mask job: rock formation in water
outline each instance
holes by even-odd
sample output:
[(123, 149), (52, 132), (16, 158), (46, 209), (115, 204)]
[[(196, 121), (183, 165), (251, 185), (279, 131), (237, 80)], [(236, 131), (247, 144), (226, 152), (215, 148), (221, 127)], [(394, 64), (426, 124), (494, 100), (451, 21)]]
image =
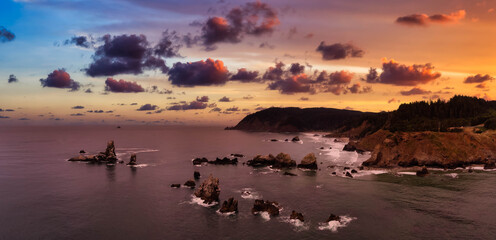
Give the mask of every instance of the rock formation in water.
[(315, 170), (316, 169), (318, 168), (315, 155), (314, 153), (309, 153), (303, 158), (300, 164), (298, 164), (298, 168), (311, 169)]
[(275, 216), (279, 215), (280, 208), (277, 202), (266, 201), (258, 199), (256, 201), (255, 199), (254, 205), (252, 209), (252, 214), (256, 214), (260, 212), (266, 212), (271, 216)]
[(196, 158), (192, 161), (193, 165), (202, 165), (200, 164), (204, 163), (208, 162), (208, 159), (204, 157), (202, 158)]
[(293, 137), (291, 141), (294, 142), (299, 142), (300, 140), (299, 136), (294, 136), (296, 137)]
[(331, 214), (327, 220), (327, 222), (334, 221), (339, 221), (341, 220), (340, 216), (336, 216), (338, 215)]
[(81, 154), (78, 156), (69, 159), (68, 161), (81, 161), (85, 162), (104, 163), (116, 163), (117, 159), (115, 152), (115, 148), (113, 139), (107, 143), (107, 147), (105, 151), (95, 155), (87, 155)]
[(180, 184), (171, 184), (171, 187), (174, 188), (179, 188), (180, 186)]
[(242, 158), (245, 156), (243, 154), (235, 153), (234, 153), (230, 155), (233, 157)]
[(285, 171), (283, 174), (283, 175), (290, 176), (296, 176), (298, 175), (290, 172)]
[(210, 204), (214, 202), (219, 202), (220, 189), (219, 184), (219, 178), (214, 178), (211, 174), (208, 179), (207, 179), (199, 186), (195, 192), (195, 196), (201, 198), (204, 202), (205, 203)]
[(136, 154), (135, 153), (131, 154), (131, 155), (129, 163), (126, 164), (132, 166), (133, 166), (137, 165)]
[(488, 159), (484, 165), (484, 169), (495, 169), (496, 167), (496, 165), (495, 160), (491, 159), (489, 161)]
[(349, 172), (347, 170), (345, 176), (351, 178), (353, 178), (352, 174)]
[(238, 212), (238, 201), (231, 197), (226, 201), (224, 201), (220, 209), (219, 208), (219, 212), (223, 213), (227, 213)]
[(416, 176), (423, 177), (429, 174), (428, 169), (424, 166), (423, 165), (422, 169), (416, 172)]
[(296, 166), (296, 161), (292, 160), (289, 154), (281, 153), (279, 153), (275, 158), (271, 153), (267, 156), (258, 155), (253, 158), (252, 160), (248, 160), (247, 163), (248, 166), (257, 167), (272, 166), (270, 167), (277, 168), (292, 168)]
[(200, 176), (200, 172), (196, 171), (194, 171), (194, 179), (198, 180), (199, 178), (200, 180), (201, 174)]
[(184, 186), (188, 187), (193, 188), (196, 186), (196, 182), (195, 184), (194, 180), (189, 180), (185, 182), (184, 185)]
[(296, 219), (302, 221), (300, 222), (304, 222), (304, 217), (302, 213), (297, 212), (293, 210), (290, 216), (290, 219)]
[(217, 157), (214, 161), (208, 161), (209, 164), (220, 165), (237, 165), (238, 161), (238, 159), (236, 158), (231, 159), (227, 157), (222, 158), (222, 159)]

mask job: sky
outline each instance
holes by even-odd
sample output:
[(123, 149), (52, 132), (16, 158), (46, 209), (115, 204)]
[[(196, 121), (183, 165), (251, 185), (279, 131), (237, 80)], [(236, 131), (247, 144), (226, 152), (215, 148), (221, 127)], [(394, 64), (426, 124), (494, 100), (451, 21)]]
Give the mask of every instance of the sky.
[(55, 124), (138, 124), (234, 125), (248, 114), (270, 107), (324, 107), (374, 112), (395, 110), (401, 103), (426, 100), (446, 100), (456, 94), (481, 97), (492, 101), (495, 97), (494, 82), (496, 59), (496, 0), (426, 0), (410, 1), (388, 0), (282, 0), (260, 1), (212, 0), (4, 0), (0, 2), (0, 125)]

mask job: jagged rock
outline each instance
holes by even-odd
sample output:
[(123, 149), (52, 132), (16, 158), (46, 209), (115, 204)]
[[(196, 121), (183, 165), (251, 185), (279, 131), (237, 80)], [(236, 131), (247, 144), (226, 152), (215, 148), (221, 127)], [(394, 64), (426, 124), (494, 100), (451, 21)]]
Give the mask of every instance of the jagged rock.
[(304, 222), (304, 217), (302, 213), (297, 212), (293, 210), (290, 216), (290, 219), (297, 219), (301, 221), (302, 222)]
[(189, 180), (185, 182), (184, 185), (184, 186), (188, 187), (193, 188), (196, 186), (196, 182), (195, 184), (194, 180)]
[(200, 165), (205, 162), (208, 162), (208, 159), (204, 157), (202, 158), (196, 158), (192, 161), (193, 163), (193, 165)]
[(136, 154), (133, 153), (130, 158), (129, 164), (128, 162), (127, 165), (131, 165), (132, 166), (137, 165)]
[(286, 139), (283, 141), (288, 142), (289, 142), (289, 139)]
[(298, 175), (290, 172), (285, 171), (283, 174), (283, 175), (292, 176), (296, 176)]
[(321, 150), (325, 149), (323, 148), (325, 147), (320, 147)]
[(236, 165), (238, 163), (238, 159), (236, 158), (231, 159), (226, 157), (225, 157), (221, 159), (220, 158), (216, 158), (216, 160), (212, 161), (208, 161), (209, 164), (222, 165), (230, 165), (228, 164)]
[(354, 144), (350, 142), (351, 143), (346, 144), (343, 149), (343, 151), (348, 151), (352, 152), (357, 150), (355, 145)]
[(293, 137), (291, 141), (294, 142), (299, 142), (300, 140), (299, 136), (295, 136), (294, 139)]
[(351, 173), (357, 173), (357, 170), (353, 169), (352, 168)]
[(231, 197), (226, 201), (224, 201), (220, 209), (219, 208), (219, 212), (223, 213), (238, 212), (238, 201)]
[(335, 139), (334, 140), (335, 143), (342, 142), (342, 140), (341, 140), (337, 138)]
[(279, 210), (280, 210), (277, 202), (266, 201), (258, 199), (256, 199), (254, 205), (252, 209), (252, 214), (256, 214), (256, 213), (264, 211), (268, 213), (269, 213), (270, 216), (275, 216), (279, 215)]
[(80, 150), (79, 154), (80, 153), (82, 154), (86, 153), (85, 150)]
[(280, 153), (275, 158), (271, 153), (267, 156), (258, 155), (253, 158), (252, 160), (248, 160), (247, 163), (248, 166), (257, 167), (271, 166), (275, 168), (291, 168), (296, 166), (296, 161), (292, 160), (289, 154)]
[(349, 167), (344, 167), (344, 170), (349, 170), (351, 168)]
[(334, 175), (338, 174), (335, 172), (330, 173), (333, 175)]
[(347, 170), (345, 176), (348, 177), (353, 178), (352, 174), (349, 172)]
[(336, 216), (338, 215), (331, 214), (327, 220), (327, 222), (334, 221), (339, 221), (341, 220), (340, 216)]
[[(82, 161), (86, 162), (105, 163), (116, 163), (117, 161), (115, 150), (114, 141), (110, 141), (107, 143), (107, 147), (105, 152), (100, 152), (99, 154), (95, 155), (80, 155), (69, 159), (68, 161)], [(81, 152), (80, 150), (80, 154), (82, 154)]]
[(429, 173), (426, 167), (424, 165), (421, 170), (416, 172), (416, 176), (422, 177), (428, 175), (426, 174), (430, 174)]
[(194, 196), (201, 198), (204, 202), (205, 203), (210, 204), (213, 202), (218, 202), (219, 200), (220, 189), (219, 186), (219, 178), (214, 178), (211, 174), (208, 179), (203, 182), (197, 189), (194, 194), (196, 195)]
[(194, 179), (200, 179), (200, 175), (201, 177), (200, 172), (196, 171), (194, 171), (194, 172)]
[(273, 142), (277, 142), (279, 140), (275, 139), (272, 139), (269, 141)]
[(298, 164), (298, 168), (313, 169), (317, 169), (318, 167), (316, 162), (316, 158), (314, 153), (309, 153), (303, 158), (300, 164)]
[(494, 169), (496, 168), (496, 164), (494, 160), (487, 160), (485, 164), (484, 165), (484, 169)]
[(231, 154), (231, 156), (236, 157), (242, 158), (245, 156), (243, 154), (235, 153), (233, 154)]
[(180, 186), (180, 184), (171, 184), (171, 187), (174, 188), (179, 188)]
[(291, 168), (296, 166), (296, 161), (292, 160), (289, 154), (281, 153), (280, 153), (275, 157), (275, 161), (273, 165), (271, 166), (274, 168)]

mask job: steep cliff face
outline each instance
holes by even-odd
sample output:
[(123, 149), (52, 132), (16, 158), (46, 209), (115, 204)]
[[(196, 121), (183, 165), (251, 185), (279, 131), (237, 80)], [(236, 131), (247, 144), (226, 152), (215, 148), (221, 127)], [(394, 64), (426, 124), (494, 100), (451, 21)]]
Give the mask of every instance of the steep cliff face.
[(228, 129), (252, 131), (290, 132), (309, 131), (328, 131), (333, 130), (342, 126), (348, 122), (355, 120), (366, 114), (372, 114), (356, 111), (335, 109), (329, 108), (308, 108), (304, 109), (298, 108), (270, 108), (248, 115), (234, 127)]
[(377, 167), (392, 167), (426, 166), (452, 168), (461, 167), (471, 164), (485, 164), (496, 159), (496, 131), (487, 131), (483, 133), (474, 133), (473, 128), (468, 128), (461, 132), (453, 133), (425, 132), (400, 132), (392, 133), (388, 131), (382, 130), (368, 136), (355, 143), (358, 149), (373, 151), (371, 158), (364, 162), (363, 165)]

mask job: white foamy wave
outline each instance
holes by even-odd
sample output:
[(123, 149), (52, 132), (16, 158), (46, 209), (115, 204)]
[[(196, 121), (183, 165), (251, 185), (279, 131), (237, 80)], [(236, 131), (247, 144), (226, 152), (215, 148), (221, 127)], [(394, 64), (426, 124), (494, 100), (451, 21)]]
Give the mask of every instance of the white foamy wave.
[(456, 173), (449, 173), (444, 175), (452, 178), (458, 178), (458, 174)]
[(143, 168), (149, 166), (149, 164), (138, 164), (136, 165), (128, 165), (129, 167), (138, 168)]
[(251, 188), (244, 188), (240, 191), (241, 193), (241, 197), (245, 199), (262, 199), (263, 197), (262, 195), (253, 189)]
[(293, 226), (293, 230), (298, 232), (300, 231), (309, 230), (311, 224), (303, 222), (298, 219), (290, 219), (290, 217), (282, 217), (279, 219), (283, 222), (291, 224)]
[(396, 174), (405, 175), (416, 175), (416, 172), (399, 172)]
[(216, 213), (222, 216), (227, 216), (225, 217), (230, 216), (237, 214), (235, 213), (237, 212), (230, 212), (224, 213), (220, 212), (220, 209), (216, 211)]
[(318, 230), (329, 230), (333, 232), (337, 232), (338, 228), (343, 228), (347, 226), (350, 222), (356, 219), (357, 218), (346, 216), (340, 216), (340, 220), (338, 221), (331, 221), (323, 223), (319, 223)]
[(160, 151), (156, 149), (138, 148), (116, 148), (116, 157), (120, 159), (131, 155), (133, 153), (142, 153), (155, 152)]
[(262, 212), (257, 212), (256, 214), (261, 216), (265, 221), (269, 221), (270, 220), (270, 216), (268, 212), (264, 211)]
[(194, 195), (192, 195), (192, 200), (191, 198), (190, 204), (195, 204), (205, 207), (212, 207), (218, 204), (218, 202), (213, 202), (209, 204), (205, 203), (204, 202), (201, 198), (197, 197)]
[(317, 188), (319, 189), (323, 187), (323, 184), (318, 184), (320, 185), (316, 185), (316, 189)]

